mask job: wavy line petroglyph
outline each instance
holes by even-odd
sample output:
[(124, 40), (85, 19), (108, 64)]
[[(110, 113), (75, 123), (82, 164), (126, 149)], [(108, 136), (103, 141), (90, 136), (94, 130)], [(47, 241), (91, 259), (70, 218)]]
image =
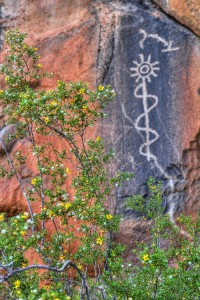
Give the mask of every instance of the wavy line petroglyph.
[[(148, 90), (147, 82), (151, 82), (152, 78), (158, 76), (157, 72), (160, 70), (158, 61), (151, 62), (151, 55), (147, 56), (149, 57), (145, 61), (144, 54), (139, 54), (140, 61), (133, 61), (134, 67), (129, 69), (133, 72), (130, 76), (135, 78), (135, 82), (138, 83), (134, 91), (134, 96), (142, 101), (144, 112), (138, 116), (134, 124), (137, 131), (144, 132), (145, 136), (145, 142), (140, 146), (139, 151), (140, 155), (147, 157), (147, 161), (153, 161), (155, 165), (163, 175), (167, 178), (170, 178), (167, 174), (159, 164), (155, 155), (151, 151), (150, 146), (154, 143), (159, 139), (159, 135), (156, 130), (152, 129), (150, 126), (150, 120), (149, 115), (152, 110), (158, 105), (158, 97), (149, 93)], [(151, 105), (148, 104), (151, 102)]]

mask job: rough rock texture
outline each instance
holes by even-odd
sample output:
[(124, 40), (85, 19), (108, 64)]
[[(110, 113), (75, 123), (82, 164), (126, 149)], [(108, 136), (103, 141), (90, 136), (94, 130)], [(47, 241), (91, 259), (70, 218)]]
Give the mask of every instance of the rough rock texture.
[[(129, 171), (134, 172), (135, 178), (132, 183), (118, 190), (117, 205), (117, 212), (123, 212), (129, 218), (134, 217), (134, 212), (125, 208), (124, 204), (127, 197), (132, 194), (139, 193), (145, 196), (147, 192), (145, 184), (149, 175), (163, 179), (165, 193), (167, 197), (167, 209), (173, 219), (173, 212), (177, 209), (183, 209), (186, 200), (187, 180), (185, 175), (186, 171), (183, 166), (182, 157), (184, 150), (189, 148), (190, 141), (194, 139), (199, 129), (199, 115), (200, 111), (199, 94), (199, 72), (200, 68), (199, 59), (199, 39), (164, 15), (148, 2), (135, 4), (130, 5), (130, 0), (129, 5), (125, 4), (118, 6), (107, 6), (110, 10), (110, 21), (112, 13), (115, 17), (115, 25), (113, 41), (112, 58), (105, 74), (101, 76), (113, 86), (117, 93), (117, 99), (109, 108), (110, 117), (104, 121), (101, 127), (104, 137), (111, 141), (116, 153), (115, 166), (122, 171)], [(197, 161), (193, 161), (193, 167), (195, 170)], [(99, 65), (105, 65), (103, 59)], [(102, 26), (105, 32), (104, 24), (102, 21)]]
[(130, 220), (125, 220), (127, 221), (122, 221), (120, 225), (119, 232), (116, 234), (114, 236), (115, 241), (124, 245), (126, 245), (126, 250), (124, 256), (127, 261), (131, 261), (135, 264), (139, 263), (138, 262), (138, 258), (134, 255), (132, 250), (136, 248), (137, 247), (137, 243), (142, 243), (149, 244), (150, 240), (150, 230), (151, 222), (140, 221)]
[[(16, 141), (17, 140), (12, 138), (12, 134), (16, 133), (15, 132), (15, 126), (13, 125), (9, 125), (4, 127), (3, 127), (0, 132), (0, 138), (3, 142), (6, 147), (6, 149), (9, 153), (10, 152), (13, 146)], [(2, 144), (0, 144), (0, 156), (3, 155), (5, 155), (5, 151), (3, 147), (2, 148)], [(7, 139), (10, 137), (10, 140)]]
[(185, 176), (187, 184), (186, 183), (185, 190), (185, 202), (186, 204), (184, 208), (184, 211), (186, 214), (192, 212), (193, 216), (196, 216), (200, 210), (200, 203), (199, 199), (200, 189), (200, 139), (200, 132), (198, 132), (198, 133), (194, 139), (194, 140), (190, 142), (189, 148), (184, 150), (182, 160), (183, 158), (183, 167), (185, 171)]
[(192, 30), (198, 35), (200, 35), (200, 4), (199, 0), (151, 0), (156, 3), (168, 14), (169, 14), (185, 25)]
[[(49, 88), (54, 86), (56, 81), (61, 78), (67, 81), (88, 81), (91, 87), (101, 83), (110, 83), (117, 92), (116, 100), (105, 110), (110, 116), (98, 124), (98, 130), (106, 141), (108, 147), (113, 147), (117, 156), (111, 168), (111, 174), (116, 170), (134, 172), (135, 178), (124, 187), (118, 189), (116, 197), (116, 210), (124, 216), (124, 220), (117, 238), (128, 242), (131, 238), (135, 241), (140, 231), (132, 219), (137, 216), (135, 212), (125, 207), (125, 201), (129, 195), (139, 193), (146, 197), (147, 193), (146, 182), (149, 176), (153, 176), (162, 180), (167, 204), (166, 211), (170, 214), (172, 219), (177, 211), (183, 211), (191, 214), (195, 217), (199, 208), (200, 190), (199, 186), (200, 174), (200, 68), (200, 39), (180, 23), (164, 13), (151, 0), (78, 0), (74, 1), (58, 0), (44, 0), (38, 1), (18, 0), (5, 0), (1, 8), (1, 62), (4, 55), (3, 40), (5, 30), (13, 26), (17, 26), (29, 33), (29, 41), (38, 48), (41, 55), (44, 68), (53, 72), (55, 76), (50, 80), (44, 80), (39, 87)], [(154, 0), (165, 10), (198, 34), (200, 33), (199, 8), (198, 1), (175, 1)], [(0, 191), (0, 210), (7, 212), (11, 215), (27, 208), (17, 182), (13, 180), (9, 182), (2, 179)], [(29, 167), (22, 166), (23, 178), (31, 178), (35, 171), (33, 162), (31, 157)], [(22, 140), (15, 142), (11, 150), (13, 154), (17, 149), (25, 150), (28, 145)], [(6, 164), (6, 158), (4, 154), (0, 158), (0, 164)], [(55, 145), (61, 149), (64, 145), (55, 140)], [(0, 112), (1, 129), (3, 125), (3, 116)], [(145, 224), (141, 225), (141, 232), (145, 232)], [(131, 232), (136, 227), (136, 233)]]

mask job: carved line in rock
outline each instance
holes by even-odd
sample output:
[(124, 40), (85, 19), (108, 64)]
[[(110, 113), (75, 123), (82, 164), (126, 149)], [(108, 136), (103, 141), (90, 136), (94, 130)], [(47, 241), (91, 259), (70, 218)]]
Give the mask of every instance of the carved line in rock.
[[(157, 77), (156, 71), (161, 69), (156, 65), (160, 64), (157, 62), (151, 63), (151, 56), (149, 55), (147, 60), (145, 61), (143, 54), (139, 54), (140, 62), (134, 61), (133, 62), (136, 66), (129, 69), (134, 72), (130, 77), (136, 77), (135, 80), (136, 82), (141, 81), (141, 83), (136, 86), (134, 93), (135, 98), (142, 99), (143, 106), (144, 112), (136, 120), (135, 125), (136, 129), (140, 131), (144, 131), (146, 136), (145, 143), (142, 144), (139, 149), (140, 154), (147, 157), (147, 160), (155, 159), (154, 155), (151, 154), (150, 149), (150, 145), (156, 141), (159, 137), (158, 133), (155, 130), (151, 129), (149, 123), (150, 123), (149, 116), (150, 111), (157, 106), (158, 102), (158, 98), (154, 95), (148, 93), (147, 85), (147, 81), (151, 82), (151, 76)], [(150, 107), (148, 104), (148, 99), (153, 99), (154, 103)], [(143, 128), (140, 123), (144, 118), (145, 124)], [(150, 134), (152, 134), (154, 138), (150, 139)]]
[(139, 31), (142, 35), (143, 33), (143, 37), (139, 43), (140, 48), (143, 49), (144, 49), (144, 42), (145, 42), (147, 38), (151, 38), (157, 41), (158, 42), (159, 42), (166, 48), (161, 49), (161, 52), (168, 52), (177, 51), (181, 48), (177, 47), (172, 47), (173, 41), (170, 40), (169, 42), (163, 38), (161, 37), (157, 34), (148, 34), (145, 30), (141, 29)]
[[(153, 77), (158, 77), (158, 71), (160, 70), (158, 61), (151, 62), (151, 55), (149, 55), (146, 61), (143, 54), (139, 54), (140, 62), (133, 61), (134, 67), (129, 69), (133, 72), (130, 76), (135, 78), (135, 82), (138, 83), (134, 91), (135, 98), (142, 100), (143, 108), (144, 112), (138, 116), (134, 124), (137, 131), (144, 132), (145, 134), (145, 142), (141, 145), (139, 149), (139, 153), (147, 158), (147, 161), (153, 161), (155, 165), (164, 176), (170, 180), (171, 178), (163, 169), (158, 162), (157, 157), (150, 151), (150, 146), (158, 140), (159, 136), (158, 132), (150, 127), (150, 120), (149, 115), (152, 109), (154, 109), (158, 104), (158, 96), (148, 93), (148, 83), (150, 83)], [(165, 48), (160, 50), (163, 52), (167, 52), (176, 51), (180, 49), (179, 47), (172, 47), (173, 41), (167, 41), (163, 38), (156, 34), (148, 34), (145, 30), (141, 29), (138, 31), (144, 36), (139, 42), (140, 49), (144, 49), (144, 43), (147, 38), (152, 38), (159, 42), (163, 44)], [(153, 104), (149, 107), (149, 99), (153, 100)], [(143, 119), (145, 126), (141, 126), (140, 124)]]
[[(150, 119), (149, 115), (152, 110), (158, 105), (159, 100), (157, 96), (149, 93), (148, 88), (148, 83), (151, 83), (153, 77), (158, 77), (159, 67), (159, 61), (152, 62), (150, 53), (145, 61), (144, 55), (141, 52), (139, 55), (139, 61), (133, 61), (134, 67), (129, 68), (133, 72), (130, 76), (135, 78), (136, 86), (134, 90), (134, 97), (138, 99), (142, 100), (143, 110), (144, 112), (140, 115), (137, 118), (133, 123), (135, 128), (139, 134), (143, 133), (145, 134), (144, 143), (140, 146), (139, 151), (140, 155), (145, 156), (149, 162), (152, 161), (155, 166), (166, 179), (168, 179), (168, 183), (172, 194), (174, 190), (174, 181), (172, 177), (163, 168), (159, 163), (157, 157), (152, 153), (150, 148), (152, 144), (156, 142), (159, 138), (158, 132), (150, 127)], [(181, 48), (177, 47), (173, 47), (173, 41), (170, 40), (169, 42), (157, 34), (148, 34), (145, 30), (141, 29), (139, 31), (143, 36), (139, 43), (140, 48), (144, 49), (144, 44), (147, 38), (151, 38), (164, 46), (163, 47), (160, 52), (170, 52), (177, 51)], [(172, 222), (175, 224), (174, 215), (174, 205), (173, 200), (170, 196), (168, 200), (169, 206), (168, 213)], [(124, 106), (123, 107), (124, 115), (127, 115)], [(151, 105), (149, 105), (149, 100), (151, 100)], [(144, 125), (140, 124), (143, 120)]]
[[(148, 56), (147, 60), (144, 59), (144, 54), (139, 54), (140, 62), (134, 61), (133, 62), (136, 66), (129, 69), (134, 72), (131, 75), (131, 77), (135, 77), (135, 82), (137, 83), (139, 82), (134, 91), (135, 98), (142, 100), (143, 108), (144, 112), (138, 116), (135, 122), (135, 126), (136, 130), (145, 133), (145, 142), (140, 146), (139, 151), (140, 155), (147, 157), (147, 161), (153, 161), (155, 165), (164, 176), (168, 178), (168, 175), (159, 164), (156, 156), (150, 151), (150, 146), (159, 139), (159, 135), (157, 131), (151, 128), (150, 127), (150, 120), (149, 115), (151, 111), (158, 105), (158, 96), (148, 93), (148, 87), (147, 82), (151, 82), (152, 78), (158, 76), (157, 72), (160, 70), (158, 61), (151, 62), (151, 55)], [(149, 99), (153, 100), (153, 104), (149, 107)], [(141, 126), (140, 123), (144, 120), (144, 125), (146, 126)]]

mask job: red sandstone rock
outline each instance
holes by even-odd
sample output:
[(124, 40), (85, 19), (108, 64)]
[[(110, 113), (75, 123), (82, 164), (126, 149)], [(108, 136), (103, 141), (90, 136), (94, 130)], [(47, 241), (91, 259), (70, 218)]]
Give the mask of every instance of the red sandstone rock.
[(151, 222), (140, 221), (132, 220), (123, 220), (120, 225), (119, 232), (115, 234), (114, 239), (115, 237), (115, 241), (120, 243), (126, 245), (124, 256), (127, 262), (130, 261), (134, 262), (134, 263), (138, 264), (138, 260), (132, 250), (136, 249), (137, 242), (138, 243), (150, 244), (150, 232)]
[(185, 25), (192, 30), (198, 35), (200, 35), (200, 4), (199, 0), (152, 0), (156, 3), (168, 14), (171, 15), (183, 24)]
[[(64, 1), (40, 1), (37, 3), (23, 0), (19, 1), (12, 0), (8, 3), (6, 0), (2, 9), (3, 13), (3, 27), (5, 31), (11, 27), (16, 26), (23, 32), (28, 32), (28, 37), (27, 42), (36, 47), (41, 57), (41, 62), (46, 71), (53, 72), (54, 78), (43, 80), (37, 88), (45, 88), (49, 89), (55, 87), (57, 80), (72, 81), (84, 81), (89, 83), (90, 87), (94, 87), (95, 83), (95, 64), (97, 48), (97, 36), (95, 33), (96, 20), (90, 13), (88, 9), (89, 0), (81, 1)], [(0, 211), (5, 211), (10, 215), (15, 214), (27, 209), (27, 205), (20, 189), (19, 184), (14, 177), (9, 181), (2, 178), (1, 183)], [(35, 161), (32, 155), (29, 155), (26, 164), (22, 166), (22, 178), (30, 181), (32, 177), (36, 176), (38, 172), (35, 167)], [(29, 145), (25, 140), (19, 140), (16, 144), (14, 140), (8, 144), (9, 152), (12, 148), (11, 156), (15, 151), (21, 150), (24, 153), (28, 151)], [(55, 137), (53, 143), (57, 149), (65, 149), (66, 145), (59, 138)], [(1, 136), (11, 132), (14, 126), (10, 125), (1, 130)], [(6, 165), (6, 157), (4, 154), (1, 158), (1, 165)], [(1, 52), (0, 58), (1, 64), (6, 52)], [(1, 80), (1, 86), (5, 88), (5, 83)], [(43, 138), (37, 142), (44, 142), (44, 136)], [(0, 154), (5, 152), (0, 148)], [(92, 135), (96, 134), (94, 129)], [(2, 126), (4, 125), (2, 118)]]

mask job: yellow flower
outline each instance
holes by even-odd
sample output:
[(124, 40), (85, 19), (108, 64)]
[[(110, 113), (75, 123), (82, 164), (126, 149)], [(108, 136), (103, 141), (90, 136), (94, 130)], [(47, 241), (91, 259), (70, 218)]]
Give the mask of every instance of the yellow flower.
[(113, 217), (111, 214), (106, 214), (106, 219), (111, 220)]
[(67, 174), (70, 174), (71, 172), (69, 168), (67, 167), (66, 166), (65, 170)]
[(56, 106), (58, 105), (58, 102), (55, 100), (54, 99), (51, 103), (51, 105)]
[(5, 91), (1, 90), (0, 89), (0, 93), (3, 93)]
[(1, 214), (0, 217), (0, 221), (3, 221), (4, 219), (4, 215)]
[(97, 143), (98, 142), (102, 139), (98, 136), (97, 138), (96, 138)]
[(64, 209), (68, 209), (67, 210), (72, 206), (71, 203), (67, 202), (68, 203), (65, 203), (64, 207), (66, 208)]
[(34, 51), (37, 51), (39, 49), (37, 48), (33, 48)]
[(144, 261), (148, 261), (149, 259), (149, 258), (148, 254), (144, 255), (143, 256), (142, 258)]
[(80, 94), (83, 94), (85, 91), (84, 87), (83, 89), (82, 87), (79, 91)]
[(37, 179), (35, 178), (33, 178), (31, 182), (32, 185), (35, 185), (37, 183)]
[(19, 280), (16, 280), (14, 283), (14, 287), (17, 289), (20, 287), (21, 283)]
[(39, 68), (42, 68), (42, 64), (37, 64), (38, 69)]
[(64, 260), (66, 258), (64, 256), (60, 256), (59, 258), (60, 260)]
[(54, 213), (50, 210), (49, 209), (48, 213), (47, 213), (50, 218), (54, 216)]
[(58, 105), (58, 102), (55, 100), (54, 99), (51, 103), (51, 105), (56, 106)]
[(26, 233), (26, 231), (20, 231), (20, 233), (23, 237)]
[(104, 90), (104, 86), (99, 85), (101, 86), (98, 87), (98, 91), (103, 91)]
[(23, 215), (26, 220), (29, 216), (29, 213), (28, 212), (24, 212)]
[(82, 265), (79, 264), (79, 265), (76, 266), (81, 270), (83, 269)]
[(27, 266), (27, 263), (21, 263), (23, 264), (20, 266), (25, 267)]
[(48, 124), (49, 122), (49, 118), (47, 117), (45, 117), (43, 118), (45, 123)]
[(5, 79), (6, 84), (9, 79), (9, 76), (6, 76)]
[(103, 241), (101, 237), (98, 237), (96, 241), (97, 244), (102, 245), (103, 243)]
[(24, 212), (23, 215), (20, 216), (21, 219), (27, 219), (29, 215), (27, 212)]
[(31, 184), (34, 185), (37, 183), (37, 178), (34, 178), (31, 180)]
[(84, 112), (87, 111), (88, 107), (87, 105), (83, 105), (82, 108)]

